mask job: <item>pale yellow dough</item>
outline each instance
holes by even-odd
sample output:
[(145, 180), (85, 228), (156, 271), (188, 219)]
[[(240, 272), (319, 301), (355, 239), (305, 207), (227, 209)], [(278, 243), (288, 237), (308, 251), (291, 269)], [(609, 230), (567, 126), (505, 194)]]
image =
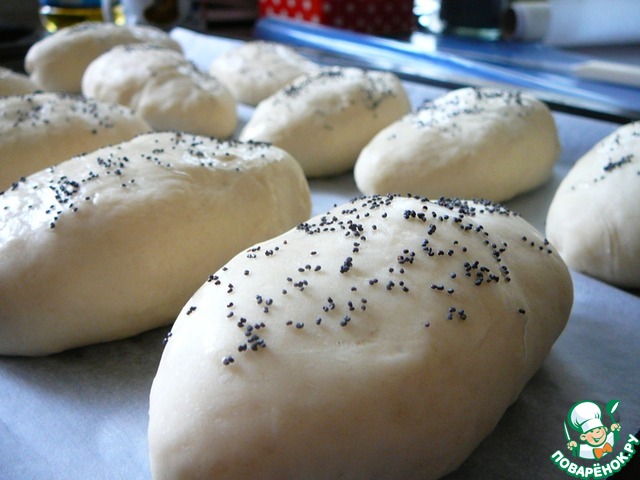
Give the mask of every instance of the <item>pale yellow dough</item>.
[(156, 131), (171, 130), (224, 138), (232, 136), (238, 123), (235, 100), (225, 86), (214, 77), (200, 71), (180, 53), (167, 48), (144, 44), (115, 47), (92, 62), (85, 71), (82, 82), (82, 91), (85, 96), (128, 106), (145, 119)]
[(93, 101), (79, 96), (55, 93), (36, 93), (34, 94), (0, 98), (0, 191), (6, 189), (13, 183), (37, 171), (68, 159), (75, 155), (90, 152), (104, 146), (128, 140), (139, 134), (148, 132), (152, 129), (144, 120), (134, 114), (129, 108), (114, 104)]
[(383, 130), (362, 150), (354, 169), (356, 185), (364, 194), (411, 193), (436, 198), (442, 196), (468, 198), (483, 198), (495, 201), (503, 201), (542, 185), (549, 179), (561, 151), (554, 119), (546, 105), (528, 94), (489, 88), (465, 88), (456, 90), (423, 105), (414, 113), (408, 115)]
[(561, 255), (570, 267), (615, 285), (628, 288), (640, 288), (640, 215), (637, 208), (640, 203), (640, 121), (624, 125), (599, 142), (594, 147), (575, 163), (558, 188), (549, 209), (546, 224), (547, 235), (556, 245)]
[(55, 167), (34, 174), (0, 196), (0, 355), (41, 355), (83, 345), (123, 338), (173, 321), (188, 298), (208, 276), (245, 247), (274, 236), (307, 219), (311, 211), (308, 184), (298, 164), (285, 152), (271, 146), (218, 141), (205, 137), (167, 133), (152, 133), (63, 162)]
[(437, 479), (458, 467), (491, 431), (541, 364), (566, 324), (572, 304), (572, 284), (568, 270), (557, 253), (531, 225), (503, 208), (487, 204), (455, 201), (432, 202), (408, 197), (366, 197), (338, 207), (278, 237), (241, 252), (214, 275), (187, 301), (173, 328), (151, 389), (149, 435), (151, 471), (155, 480), (260, 478), (265, 479)]
[(55, 34), (47, 36), (35, 43), (28, 51), (25, 60), (25, 69), (34, 83), (46, 91), (73, 93), (80, 93), (82, 77), (87, 66), (100, 55), (117, 45), (140, 43), (152, 43), (181, 52), (181, 46), (165, 32), (157, 28), (149, 26), (120, 26), (108, 23), (86, 22), (58, 30)]
[(4, 67), (0, 67), (0, 96), (19, 95), (32, 93), (38, 90), (38, 87), (25, 75)]
[(273, 94), (300, 75), (317, 70), (319, 66), (304, 57), (291, 47), (277, 43), (257, 40), (244, 43), (220, 55), (214, 59), (210, 66), (209, 72), (225, 84), (237, 101), (254, 106)]
[(240, 134), (240, 139), (269, 142), (286, 150), (299, 161), (308, 177), (317, 177), (335, 175), (347, 172), (352, 168), (361, 150), (378, 131), (410, 111), (410, 104), (405, 90), (399, 79), (391, 73), (365, 70), (346, 67), (324, 67), (318, 71), (298, 77), (285, 87), (259, 104), (251, 118)]

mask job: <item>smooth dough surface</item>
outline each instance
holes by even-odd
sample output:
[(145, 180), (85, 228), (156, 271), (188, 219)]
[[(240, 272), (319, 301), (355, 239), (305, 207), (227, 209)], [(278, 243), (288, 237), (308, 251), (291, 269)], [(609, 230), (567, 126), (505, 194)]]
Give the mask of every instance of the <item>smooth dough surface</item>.
[(78, 96), (56, 93), (37, 93), (33, 94), (0, 98), (0, 192), (21, 178), (79, 154), (90, 152), (104, 146), (128, 140), (139, 134), (148, 132), (152, 129), (144, 120), (137, 116), (129, 109), (120, 105), (98, 102)]
[(572, 283), (566, 266), (539, 232), (519, 217), (498, 206), (451, 200), (431, 202), (416, 197), (366, 197), (335, 208), (276, 238), (257, 245), (236, 256), (205, 283), (185, 305), (172, 330), (151, 390), (149, 436), (151, 467), (154, 480), (206, 478), (319, 479), (435, 479), (457, 468), (496, 424), (543, 361), (567, 321), (572, 304)]
[(310, 197), (307, 182), (298, 164), (284, 151), (267, 145), (220, 142), (210, 138), (172, 133), (155, 133), (138, 136), (133, 140), (77, 157), (33, 175), (0, 196), (0, 354), (40, 355), (88, 344), (122, 338), (174, 321), (182, 306), (204, 280), (239, 251), (256, 242), (273, 237), (309, 217)]
[(103, 101), (113, 102), (128, 106), (141, 116), (157, 131), (170, 130), (227, 138), (233, 133), (237, 125), (236, 101), (224, 85), (214, 77), (200, 71), (180, 53), (170, 49), (146, 44), (117, 46), (99, 57), (88, 66), (82, 81), (83, 95)]
[(0, 67), (0, 96), (19, 95), (32, 93), (38, 90), (38, 87), (32, 82), (28, 76), (19, 73), (7, 68)]
[(365, 70), (347, 67), (325, 67), (316, 72), (301, 76), (258, 105), (249, 121), (240, 134), (242, 140), (265, 141), (283, 148), (299, 161), (308, 177), (317, 177), (341, 174), (352, 168), (362, 148), (383, 128), (410, 111), (409, 99), (399, 79), (391, 73)]
[(120, 26), (110, 23), (86, 22), (59, 30), (54, 34), (47, 36), (35, 43), (26, 54), (25, 63), (25, 71), (30, 74), (31, 80), (45, 91), (73, 93), (80, 93), (83, 73), (89, 64), (99, 56), (117, 45), (140, 43), (152, 43), (181, 52), (181, 46), (165, 32), (157, 28), (149, 26)]
[(244, 43), (216, 57), (211, 64), (209, 72), (223, 82), (237, 101), (254, 106), (284, 87), (298, 76), (319, 69), (318, 65), (308, 60), (291, 47), (277, 43), (257, 40)]
[(640, 213), (637, 208), (640, 203), (640, 121), (624, 125), (598, 143), (588, 152), (578, 160), (560, 184), (548, 211), (546, 226), (547, 235), (556, 245), (561, 255), (569, 267), (618, 286), (629, 288), (640, 288)]
[(549, 179), (561, 151), (555, 122), (547, 106), (528, 94), (489, 88), (465, 88), (456, 90), (423, 105), (414, 113), (409, 114), (382, 131), (362, 150), (354, 169), (356, 185), (364, 194), (411, 193), (436, 198), (442, 196), (468, 198), (484, 198), (494, 201), (503, 201), (539, 186)]

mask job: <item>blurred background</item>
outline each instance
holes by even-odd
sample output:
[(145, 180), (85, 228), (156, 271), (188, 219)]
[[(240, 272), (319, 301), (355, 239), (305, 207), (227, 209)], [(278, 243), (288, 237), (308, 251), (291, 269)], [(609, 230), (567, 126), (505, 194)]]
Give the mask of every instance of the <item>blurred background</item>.
[[(22, 72), (24, 54), (36, 40), (74, 22), (107, 19), (116, 23), (147, 23), (167, 30), (180, 26), (196, 32), (243, 40), (258, 38), (288, 43), (301, 48), (321, 50), (334, 56), (351, 52), (350, 61), (356, 57), (373, 67), (389, 69), (412, 79), (447, 87), (480, 84), (467, 78), (471, 75), (484, 82), (493, 81), (541, 92), (545, 99), (563, 108), (586, 110), (627, 119), (640, 118), (640, 0), (220, 0), (0, 0), (0, 65)], [(615, 62), (593, 67), (592, 60)]]
[(4, 45), (47, 32), (74, 22), (85, 20), (100, 20), (106, 15), (110, 21), (123, 22), (134, 23), (149, 23), (164, 27), (171, 27), (179, 24), (200, 31), (214, 31), (221, 28), (236, 27), (238, 32), (251, 26), (259, 17), (273, 15), (312, 22), (334, 27), (380, 35), (408, 35), (415, 31), (475, 38), (491, 41), (506, 39), (520, 41), (542, 41), (546, 43), (571, 47), (583, 46), (640, 44), (640, 2), (635, 0), (281, 0), (3, 0), (0, 4), (0, 40)]

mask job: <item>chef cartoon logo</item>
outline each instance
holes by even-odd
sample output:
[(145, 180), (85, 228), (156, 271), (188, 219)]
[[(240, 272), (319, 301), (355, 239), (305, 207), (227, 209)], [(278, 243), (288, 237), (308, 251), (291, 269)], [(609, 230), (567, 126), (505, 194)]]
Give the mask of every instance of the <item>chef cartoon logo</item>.
[[(603, 418), (602, 410), (596, 403), (589, 401), (578, 402), (570, 409), (564, 426), (567, 443), (567, 447), (573, 455), (583, 459), (599, 459), (613, 452), (613, 448), (620, 435), (620, 423), (616, 422), (613, 415), (617, 409), (619, 402), (614, 400), (607, 403), (606, 409), (607, 417)], [(567, 422), (574, 431), (578, 432), (580, 443), (572, 439), (567, 428)], [(610, 420), (610, 427), (605, 426), (603, 421)]]
[(602, 406), (592, 401), (587, 400), (575, 403), (569, 410), (564, 425), (564, 438), (566, 442), (565, 448), (557, 451), (550, 457), (559, 469), (575, 478), (590, 479), (606, 478), (619, 470), (626, 465), (635, 453), (635, 448), (640, 442), (637, 438), (630, 434), (626, 442), (621, 442), (621, 422), (615, 419), (621, 402), (617, 400), (612, 400)]

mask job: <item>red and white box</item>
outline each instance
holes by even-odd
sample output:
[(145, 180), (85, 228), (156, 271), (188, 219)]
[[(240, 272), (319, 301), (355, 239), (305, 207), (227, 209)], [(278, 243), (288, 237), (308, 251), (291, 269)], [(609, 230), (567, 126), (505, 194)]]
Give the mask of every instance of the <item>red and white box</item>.
[(259, 16), (282, 16), (294, 19), (303, 20), (333, 27), (373, 34), (391, 34), (410, 33), (415, 27), (415, 18), (413, 12), (414, 0), (259, 0)]

